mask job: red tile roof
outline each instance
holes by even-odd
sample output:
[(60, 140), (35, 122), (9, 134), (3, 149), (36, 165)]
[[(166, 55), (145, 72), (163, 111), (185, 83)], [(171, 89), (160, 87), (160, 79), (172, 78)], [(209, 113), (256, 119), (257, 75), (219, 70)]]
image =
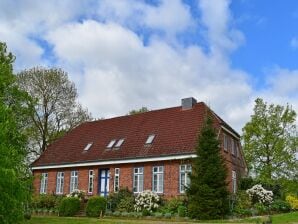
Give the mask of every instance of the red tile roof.
[[(163, 156), (189, 154), (194, 153), (195, 143), (206, 113), (210, 109), (202, 102), (194, 105), (193, 109), (184, 110), (180, 107), (176, 107), (151, 111), (139, 114), (118, 117), (114, 118), (83, 123), (49, 146), (41, 156), (31, 166), (38, 166), (64, 164), (97, 161), (119, 159), (155, 157)], [(120, 139), (123, 137), (125, 140), (119, 149), (107, 149), (107, 146), (112, 139)], [(214, 113), (215, 123), (216, 126), (222, 124), (231, 129), (227, 124)], [(156, 134), (155, 139), (151, 145), (145, 145), (146, 140), (150, 134)], [(87, 151), (83, 151), (87, 144), (93, 142), (91, 148)]]

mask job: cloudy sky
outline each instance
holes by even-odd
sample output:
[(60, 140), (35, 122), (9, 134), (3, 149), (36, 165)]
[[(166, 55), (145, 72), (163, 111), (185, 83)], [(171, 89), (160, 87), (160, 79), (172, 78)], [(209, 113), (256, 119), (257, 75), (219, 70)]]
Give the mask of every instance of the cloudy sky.
[(70, 79), (75, 82), (79, 95), (79, 101), (92, 112), (94, 118), (122, 115), (133, 109), (145, 106), (151, 109), (155, 109), (180, 105), (181, 98), (192, 96), (199, 101), (204, 101), (219, 115), (239, 131), (249, 119), (252, 112), (255, 98), (260, 97), (271, 103), (291, 104), (297, 112), (298, 106), (298, 6), (297, 0), (278, 1), (262, 0), (155, 0), (147, 1), (121, 0), (83, 1), (76, 0), (29, 1), (0, 0), (0, 41), (7, 43), (8, 47), (16, 56), (15, 72), (37, 66), (58, 67), (68, 72)]

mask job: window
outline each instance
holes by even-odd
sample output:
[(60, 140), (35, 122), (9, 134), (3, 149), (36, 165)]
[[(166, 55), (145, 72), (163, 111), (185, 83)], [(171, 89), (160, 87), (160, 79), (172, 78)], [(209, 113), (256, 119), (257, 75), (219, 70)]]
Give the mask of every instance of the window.
[(77, 189), (78, 189), (78, 171), (71, 171), (70, 184), (70, 193)]
[(228, 137), (225, 133), (224, 135), (224, 150), (227, 151), (228, 151)]
[(232, 155), (236, 155), (235, 151), (236, 149), (236, 143), (233, 138), (232, 140), (231, 138), (231, 149)]
[(108, 149), (112, 148), (116, 141), (114, 138), (113, 140), (111, 140), (107, 146), (107, 148), (110, 148)]
[(150, 135), (149, 135), (145, 143), (146, 144), (151, 144), (153, 141), (155, 137), (155, 136), (156, 135), (152, 134)]
[(84, 149), (84, 151), (88, 151), (91, 147), (93, 143), (88, 143)]
[(141, 193), (143, 190), (143, 167), (138, 167), (140, 168), (134, 168), (134, 172), (133, 185), (133, 192), (136, 193)]
[(62, 172), (57, 172), (56, 183), (56, 194), (63, 194), (64, 180), (64, 173)]
[(88, 185), (88, 193), (91, 194), (93, 193), (94, 179), (94, 171), (93, 170), (89, 170)]
[(119, 139), (115, 146), (117, 148), (119, 148), (123, 143), (125, 139), (123, 138), (121, 139)]
[(185, 193), (185, 186), (189, 186), (190, 182), (190, 175), (189, 175), (191, 172), (191, 165), (189, 164), (184, 164), (186, 165), (181, 165), (180, 168), (180, 193)]
[(162, 166), (156, 166), (154, 167), (153, 167), (152, 184), (152, 191), (158, 193), (163, 193), (164, 170), (164, 167)]
[(233, 170), (232, 173), (232, 193), (234, 193), (235, 194), (237, 190), (237, 176), (236, 171)]
[(240, 158), (240, 154), (239, 145), (237, 141), (236, 148), (236, 153), (238, 158)]
[(114, 181), (114, 192), (118, 192), (119, 191), (120, 179), (120, 168), (115, 168)]
[(46, 194), (47, 192), (48, 177), (48, 173), (42, 173), (41, 176), (40, 192), (40, 194)]

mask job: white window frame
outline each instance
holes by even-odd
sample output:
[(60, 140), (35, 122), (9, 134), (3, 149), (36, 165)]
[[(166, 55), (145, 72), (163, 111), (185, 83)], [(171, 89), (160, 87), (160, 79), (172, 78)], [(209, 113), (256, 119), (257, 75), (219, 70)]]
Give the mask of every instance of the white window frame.
[(78, 171), (71, 171), (70, 182), (70, 193), (74, 192), (73, 191), (78, 189), (78, 181), (79, 183), (78, 178)]
[(107, 146), (108, 149), (114, 148), (113, 147), (117, 140), (116, 139), (112, 139)]
[(88, 143), (84, 149), (84, 151), (88, 151), (91, 147), (93, 144), (94, 143)]
[(132, 169), (134, 170), (133, 182), (133, 192), (135, 193), (139, 193), (143, 192), (144, 186), (144, 168), (142, 167), (136, 167)]
[(118, 148), (124, 143), (125, 139), (123, 138), (122, 138), (118, 140), (114, 147), (117, 148)]
[(41, 177), (40, 188), (40, 194), (47, 194), (48, 177), (48, 173), (41, 173)]
[(224, 136), (224, 151), (228, 152), (229, 145), (228, 141), (228, 137), (225, 133)]
[(89, 170), (88, 173), (88, 194), (92, 194), (94, 189), (94, 170)]
[(57, 172), (56, 181), (56, 194), (63, 194), (64, 184), (64, 172)]
[(152, 191), (158, 193), (163, 193), (164, 183), (164, 166), (155, 166), (153, 167), (152, 168)]
[(235, 149), (236, 151), (236, 144), (235, 140), (231, 138), (231, 151), (232, 155), (236, 156), (234, 155), (236, 155)]
[(118, 192), (120, 188), (120, 168), (115, 168), (114, 173), (114, 192)]
[(152, 143), (154, 140), (156, 136), (154, 135), (156, 134), (150, 134), (147, 139), (145, 143), (146, 144), (152, 144)]
[(192, 164), (182, 164), (184, 165), (180, 165), (179, 170), (179, 192), (181, 193), (185, 193), (185, 187), (189, 186), (190, 182), (190, 175), (192, 170), (191, 165)]
[(232, 170), (232, 193), (235, 194), (236, 194), (237, 190), (237, 175), (236, 171)]

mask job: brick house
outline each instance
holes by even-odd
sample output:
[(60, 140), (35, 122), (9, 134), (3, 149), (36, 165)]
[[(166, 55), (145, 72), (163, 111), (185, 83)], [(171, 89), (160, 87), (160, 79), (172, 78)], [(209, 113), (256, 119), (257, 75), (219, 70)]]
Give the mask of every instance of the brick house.
[(221, 144), (221, 153), (225, 160), (228, 171), (227, 181), (231, 192), (236, 192), (239, 177), (246, 174), (246, 167), (239, 139), (239, 134), (235, 131), (218, 116), (207, 107), (203, 102), (197, 103), (194, 98), (184, 98), (181, 106), (157, 110), (134, 115), (130, 115), (83, 123), (50, 145), (45, 151), (32, 165), (33, 175), (35, 176), (34, 185), (36, 193), (68, 194), (75, 189), (85, 190), (88, 195), (107, 195), (111, 192), (117, 192), (120, 187), (127, 187), (132, 191), (136, 193), (149, 189), (163, 195), (167, 198), (184, 194), (186, 190), (184, 186), (188, 184), (192, 158), (196, 157), (195, 148), (197, 137), (203, 124), (207, 111), (211, 111)]

